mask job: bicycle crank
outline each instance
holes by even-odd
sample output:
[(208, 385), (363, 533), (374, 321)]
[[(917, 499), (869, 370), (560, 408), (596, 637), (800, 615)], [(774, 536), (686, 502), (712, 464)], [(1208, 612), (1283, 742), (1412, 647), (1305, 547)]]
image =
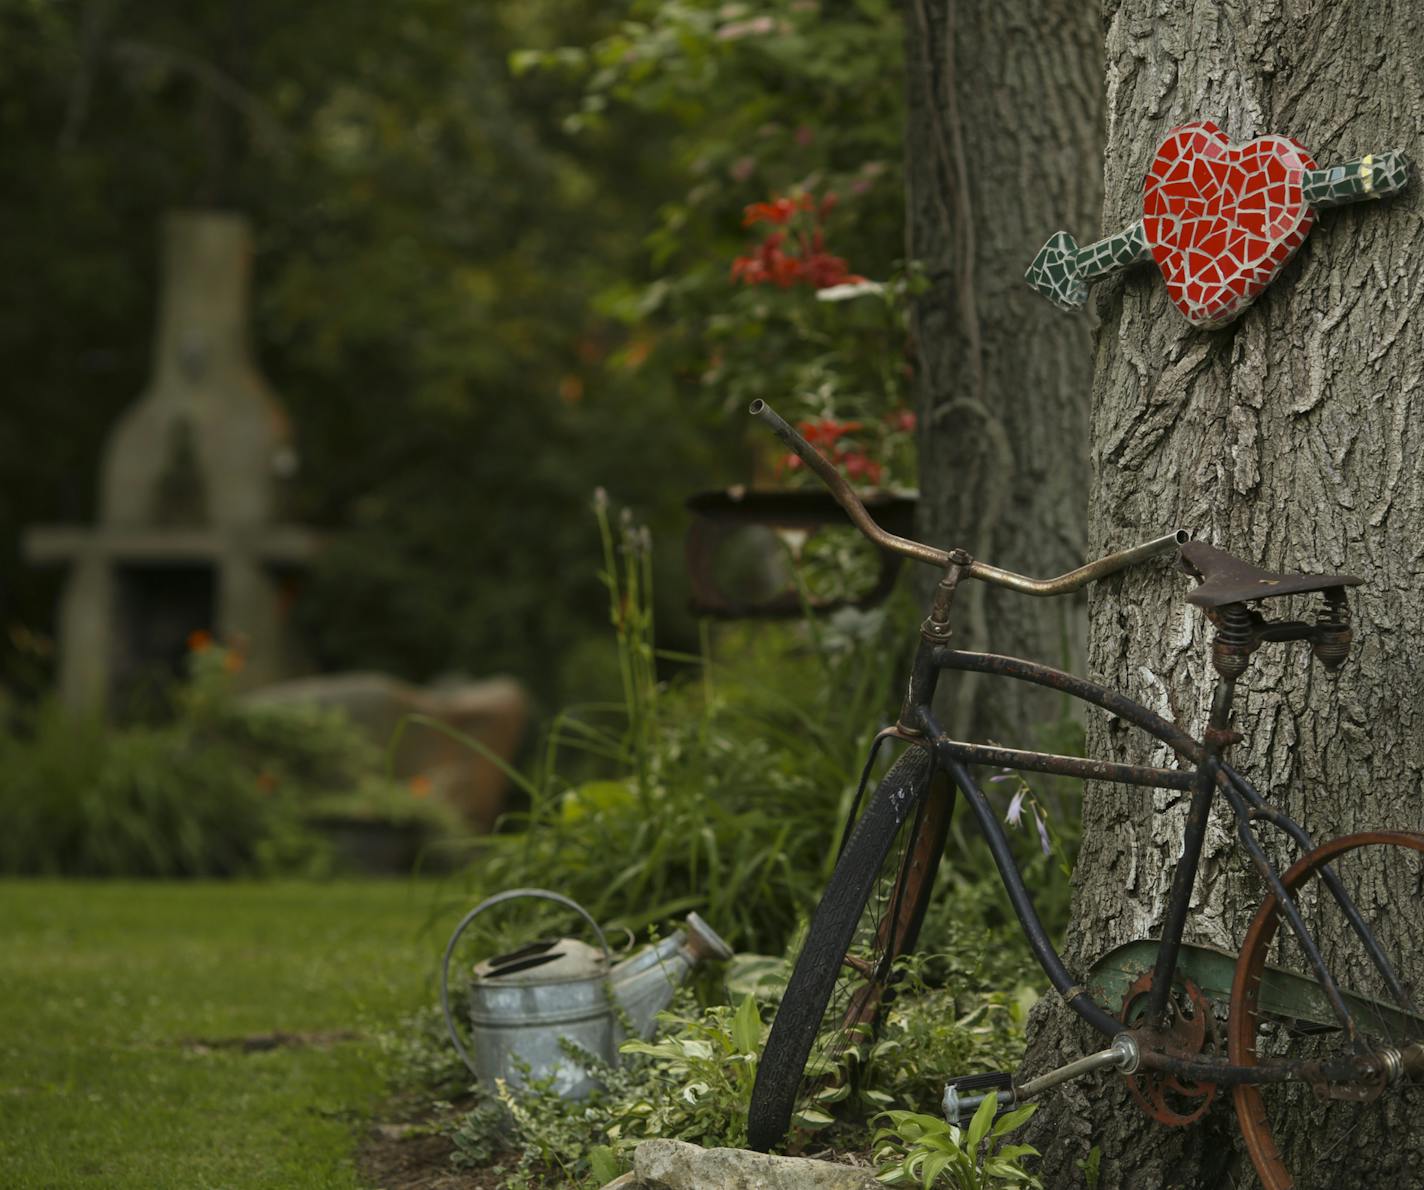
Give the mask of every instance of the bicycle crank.
[(991, 1094), (998, 1097), (998, 1112), (1003, 1112), (1055, 1085), (1104, 1068), (1114, 1068), (1126, 1074), (1136, 1071), (1139, 1063), (1139, 1044), (1129, 1033), (1118, 1034), (1109, 1048), (1083, 1057), (1018, 1085), (1009, 1073), (998, 1072), (951, 1079), (946, 1085), (941, 1106), (946, 1120), (957, 1126), (967, 1121)]
[[(1178, 973), (1167, 1001), (1170, 1018), (1164, 1025), (1141, 1021), (1152, 991), (1152, 971), (1147, 971), (1128, 988), (1120, 1019), (1132, 1029), (1141, 1047), (1182, 1059), (1218, 1051), (1217, 1024), (1213, 1005), (1196, 984)], [(1193, 1082), (1165, 1072), (1146, 1070), (1125, 1075), (1129, 1091), (1139, 1108), (1152, 1119), (1167, 1126), (1184, 1127), (1196, 1122), (1206, 1113), (1217, 1093), (1216, 1083)]]

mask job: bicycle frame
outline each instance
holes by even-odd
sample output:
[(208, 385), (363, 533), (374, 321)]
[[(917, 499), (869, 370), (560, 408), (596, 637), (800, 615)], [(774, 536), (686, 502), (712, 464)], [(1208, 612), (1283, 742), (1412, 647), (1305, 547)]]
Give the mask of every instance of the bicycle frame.
[[(1231, 739), (1228, 726), (1235, 681), (1223, 679), (1217, 685), (1205, 741), (1198, 741), (1141, 704), (1097, 682), (1021, 658), (957, 650), (940, 644), (926, 631), (917, 650), (900, 724), (881, 733), (874, 747), (891, 738), (932, 749), (935, 766), (945, 769), (973, 812), (1034, 956), (1058, 993), (1085, 1022), (1111, 1039), (1128, 1027), (1093, 1001), (1087, 990), (1076, 983), (1043, 926), (1012, 854), (1008, 834), (968, 766), (984, 765), (1191, 793), (1182, 855), (1174, 872), (1144, 1020), (1162, 1021), (1180, 950), (1212, 800), (1219, 790), (1235, 814), (1238, 837), (1254, 865), (1277, 898), (1347, 1039), (1357, 1035), (1352, 1013), (1274, 866), (1269, 861), (1251, 824), (1256, 817), (1285, 832), (1304, 851), (1314, 847), (1307, 831), (1282, 811), (1268, 805), (1260, 793), (1221, 757), (1222, 746)], [(1167, 745), (1191, 767), (1175, 769), (1134, 765), (955, 740), (941, 728), (930, 709), (940, 673), (946, 671), (988, 674), (1048, 687), (1111, 712)], [(1141, 1050), (1142, 1066), (1189, 1079), (1227, 1085), (1322, 1077), (1350, 1081), (1367, 1076), (1370, 1055), (1340, 1056), (1327, 1071), (1317, 1062), (1280, 1062), (1267, 1066), (1233, 1066), (1221, 1058), (1179, 1058), (1144, 1045)], [(1332, 892), (1403, 1009), (1414, 1011), (1380, 946), (1342, 888), (1331, 884)], [(925, 815), (950, 814), (952, 807), (948, 797), (925, 807)]]
[[(1140, 1046), (1142, 1066), (1187, 1079), (1227, 1085), (1301, 1078), (1349, 1081), (1369, 1075), (1374, 1057), (1360, 1041), (1354, 1017), (1291, 896), (1252, 828), (1253, 818), (1271, 823), (1307, 852), (1314, 848), (1306, 829), (1264, 799), (1223, 757), (1224, 749), (1241, 738), (1229, 728), (1235, 684), (1251, 651), (1263, 641), (1311, 640), (1319, 656), (1338, 666), (1349, 646), (1348, 628), (1337, 638), (1299, 622), (1267, 624), (1239, 602), (1217, 608), (1213, 661), (1219, 676), (1204, 737), (1199, 741), (1135, 701), (1096, 682), (1021, 658), (963, 651), (949, 647), (951, 609), (959, 582), (972, 578), (1028, 595), (1061, 595), (1185, 544), (1190, 536), (1181, 530), (1106, 556), (1057, 578), (1037, 579), (984, 564), (960, 549), (943, 550), (892, 534), (877, 525), (846, 479), (762, 400), (750, 407), (829, 489), (858, 529), (881, 548), (937, 566), (943, 573), (926, 619), (897, 725), (878, 736), (866, 766), (867, 776), (881, 742), (894, 737), (932, 750), (934, 765), (947, 771), (973, 811), (1035, 957), (1057, 991), (1084, 1021), (1111, 1038), (1128, 1027), (1096, 1005), (1085, 989), (1076, 985), (1045, 931), (1012, 856), (1007, 834), (967, 766), (980, 764), (1191, 793), (1182, 854), (1174, 871), (1144, 1018), (1149, 1029), (1167, 1024), (1168, 1006), (1213, 797), (1221, 793), (1234, 813), (1238, 839), (1278, 904), (1347, 1039), (1360, 1053), (1322, 1061), (1235, 1066), (1216, 1058), (1180, 1058), (1149, 1046)], [(986, 674), (1045, 686), (1108, 711), (1165, 743), (1190, 768), (1168, 769), (1081, 758), (954, 740), (936, 722), (931, 707), (940, 672), (948, 670)], [(1333, 872), (1327, 867), (1320, 875), (1394, 997), (1406, 1012), (1419, 1016), (1379, 944)], [(949, 815), (954, 795), (927, 801), (923, 815)]]

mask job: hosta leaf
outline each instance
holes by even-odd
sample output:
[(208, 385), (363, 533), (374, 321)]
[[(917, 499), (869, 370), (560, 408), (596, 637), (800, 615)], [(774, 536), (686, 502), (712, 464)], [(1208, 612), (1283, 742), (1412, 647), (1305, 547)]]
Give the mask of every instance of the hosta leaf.
[(793, 1120), (799, 1125), (810, 1128), (818, 1128), (827, 1126), (834, 1123), (834, 1117), (825, 1112), (813, 1107), (808, 1107), (796, 1113)]
[(998, 1106), (997, 1095), (991, 1091), (986, 1096), (969, 1124), (965, 1146), (971, 1154), (977, 1153), (980, 1144), (988, 1134)]
[(955, 1161), (955, 1154), (945, 1153), (936, 1153), (928, 1156), (924, 1163), (922, 1173), (922, 1185), (927, 1188), (932, 1187), (941, 1173)]
[(1024, 1124), (1034, 1113), (1037, 1109), (1037, 1104), (1030, 1104), (1023, 1107), (1007, 1113), (997, 1120), (989, 1134), (991, 1138), (996, 1138), (1016, 1129)]
[(741, 1053), (751, 1053), (757, 1051), (760, 1046), (762, 1024), (755, 999), (750, 995), (745, 995), (732, 1022), (732, 1040), (737, 1051)]

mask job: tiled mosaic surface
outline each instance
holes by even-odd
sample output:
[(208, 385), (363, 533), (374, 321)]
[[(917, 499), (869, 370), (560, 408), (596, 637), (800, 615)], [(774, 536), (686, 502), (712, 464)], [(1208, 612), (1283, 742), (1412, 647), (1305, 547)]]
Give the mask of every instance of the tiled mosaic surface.
[(1376, 155), (1370, 155), (1330, 168), (1305, 171), (1302, 187), (1305, 200), (1317, 210), (1362, 200), (1384, 197), (1403, 189), (1409, 178), (1409, 161), (1400, 151), (1389, 151)]
[(1236, 146), (1212, 122), (1202, 120), (1172, 130), (1158, 148), (1144, 179), (1143, 220), (1114, 236), (1080, 248), (1068, 232), (1059, 232), (1044, 245), (1025, 275), (1030, 285), (1063, 309), (1073, 309), (1085, 302), (1089, 280), (1151, 257), (1159, 266), (1174, 304), (1196, 327), (1218, 327), (1232, 320), (1260, 294), (1300, 246), (1313, 223), (1315, 209), (1392, 194), (1408, 183), (1409, 163), (1397, 150), (1319, 170), (1304, 148), (1289, 137), (1267, 136)]
[(1061, 308), (1069, 311), (1080, 307), (1086, 299), (1088, 281), (1135, 263), (1151, 259), (1140, 220), (1122, 233), (1080, 248), (1069, 232), (1059, 231), (1041, 249), (1026, 274), (1029, 284)]
[(1303, 175), (1316, 167), (1304, 148), (1289, 138), (1267, 135), (1237, 147), (1213, 124), (1205, 121), (1176, 128), (1160, 145), (1144, 181), (1143, 224), (1145, 237), (1175, 305), (1197, 327), (1216, 327), (1230, 321), (1263, 290), (1301, 245), (1314, 222), (1314, 212), (1303, 196)]

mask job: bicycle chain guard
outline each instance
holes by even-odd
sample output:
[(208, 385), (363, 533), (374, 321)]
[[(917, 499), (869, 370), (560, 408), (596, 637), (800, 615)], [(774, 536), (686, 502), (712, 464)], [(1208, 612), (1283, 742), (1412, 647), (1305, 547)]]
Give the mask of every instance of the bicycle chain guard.
[[(1172, 1020), (1166, 1028), (1134, 1026), (1133, 1017), (1143, 1014), (1152, 985), (1152, 971), (1145, 972), (1128, 988), (1120, 1018), (1136, 1035), (1143, 1050), (1153, 1050), (1184, 1059), (1219, 1049), (1214, 1006), (1195, 983), (1178, 973), (1173, 982), (1173, 990), (1167, 1001)], [(1132, 1098), (1148, 1117), (1167, 1126), (1184, 1127), (1196, 1122), (1207, 1112), (1219, 1089), (1215, 1083), (1194, 1083), (1166, 1072), (1141, 1069), (1124, 1077)]]

